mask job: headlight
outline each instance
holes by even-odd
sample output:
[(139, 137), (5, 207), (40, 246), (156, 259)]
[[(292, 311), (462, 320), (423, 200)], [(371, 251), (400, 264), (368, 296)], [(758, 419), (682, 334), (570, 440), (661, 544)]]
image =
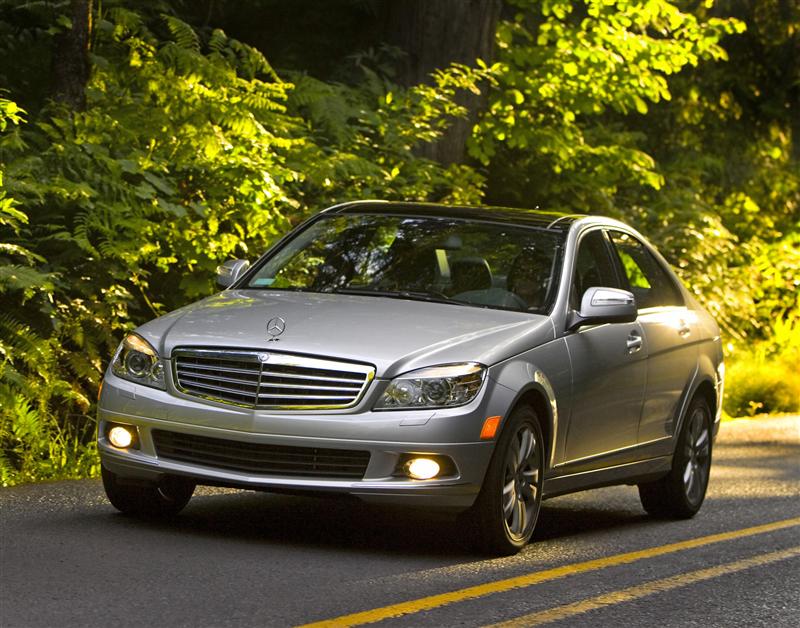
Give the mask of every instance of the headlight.
[(484, 380), (486, 368), (478, 363), (464, 363), (462, 364), (444, 365), (416, 370), (397, 377), (392, 380), (376, 404), (375, 410), (451, 407), (465, 405), (476, 397)]
[(165, 383), (164, 364), (153, 347), (141, 337), (135, 334), (128, 334), (119, 347), (112, 362), (112, 372), (119, 377), (144, 385), (165, 389)]

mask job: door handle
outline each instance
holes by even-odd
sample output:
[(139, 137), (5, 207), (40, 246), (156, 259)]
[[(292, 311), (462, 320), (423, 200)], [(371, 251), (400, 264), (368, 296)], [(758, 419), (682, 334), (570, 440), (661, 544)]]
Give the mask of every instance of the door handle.
[(691, 333), (691, 329), (687, 323), (683, 319), (679, 320), (678, 335), (682, 337), (688, 337)]
[(642, 346), (642, 338), (639, 332), (633, 330), (629, 335), (626, 342), (628, 353), (630, 354), (638, 352)]

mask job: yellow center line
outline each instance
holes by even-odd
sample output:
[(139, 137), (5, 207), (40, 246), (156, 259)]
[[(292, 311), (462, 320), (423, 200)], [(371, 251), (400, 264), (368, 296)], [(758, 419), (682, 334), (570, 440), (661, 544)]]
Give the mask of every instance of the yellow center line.
[(732, 531), (710, 535), (669, 544), (558, 567), (468, 587), (457, 590), (345, 615), (304, 625), (300, 628), (312, 628), (354, 626), (372, 623), (387, 619), (430, 610), (451, 604), (524, 587), (577, 574), (634, 562), (667, 554), (721, 542), (770, 532), (800, 525), (800, 517), (798, 517)]
[(800, 545), (791, 548), (712, 567), (657, 580), (615, 591), (577, 602), (539, 611), (504, 622), (493, 625), (487, 628), (511, 628), (535, 626), (568, 618), (594, 610), (634, 600), (654, 594), (664, 592), (706, 580), (787, 559), (800, 556)]

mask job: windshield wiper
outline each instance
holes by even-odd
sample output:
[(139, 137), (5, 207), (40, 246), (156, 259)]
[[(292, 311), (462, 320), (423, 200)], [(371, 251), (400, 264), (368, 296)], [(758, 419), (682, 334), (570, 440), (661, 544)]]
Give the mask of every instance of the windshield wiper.
[(332, 288), (330, 292), (338, 294), (346, 294), (364, 296), (372, 296), (422, 301), (455, 305), (462, 305), (464, 304), (452, 300), (443, 295), (421, 291), (403, 290), (390, 290), (366, 288), (347, 287), (345, 288)]

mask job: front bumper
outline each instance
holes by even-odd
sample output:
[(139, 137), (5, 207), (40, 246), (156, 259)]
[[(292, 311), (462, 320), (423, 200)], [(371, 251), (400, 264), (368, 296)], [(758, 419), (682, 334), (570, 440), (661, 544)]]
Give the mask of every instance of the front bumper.
[[(123, 380), (109, 373), (106, 377), (98, 412), (98, 447), (103, 466), (123, 478), (155, 483), (166, 474), (192, 477), (197, 483), (257, 489), (299, 492), (334, 492), (351, 494), (365, 501), (457, 510), (469, 507), (478, 495), (494, 448), (494, 442), (478, 440), (485, 417), (503, 414), (511, 400), (511, 392), (488, 379), (477, 399), (465, 407), (444, 410), (372, 412), (372, 404), (383, 383), (376, 381), (359, 405), (346, 411), (308, 412), (280, 412), (245, 409), (194, 398), (175, 390), (169, 381), (167, 391), (144, 387)], [(363, 478), (310, 477), (285, 473), (279, 475), (245, 472), (171, 459), (158, 453), (151, 433), (157, 429), (197, 436), (254, 444), (309, 448), (368, 451), (370, 456)], [(395, 471), (403, 454), (422, 454), (446, 456), (454, 462), (454, 471), (445, 477), (422, 481), (399, 477)], [(117, 449), (105, 437), (108, 422), (135, 426), (138, 432), (138, 449)]]

